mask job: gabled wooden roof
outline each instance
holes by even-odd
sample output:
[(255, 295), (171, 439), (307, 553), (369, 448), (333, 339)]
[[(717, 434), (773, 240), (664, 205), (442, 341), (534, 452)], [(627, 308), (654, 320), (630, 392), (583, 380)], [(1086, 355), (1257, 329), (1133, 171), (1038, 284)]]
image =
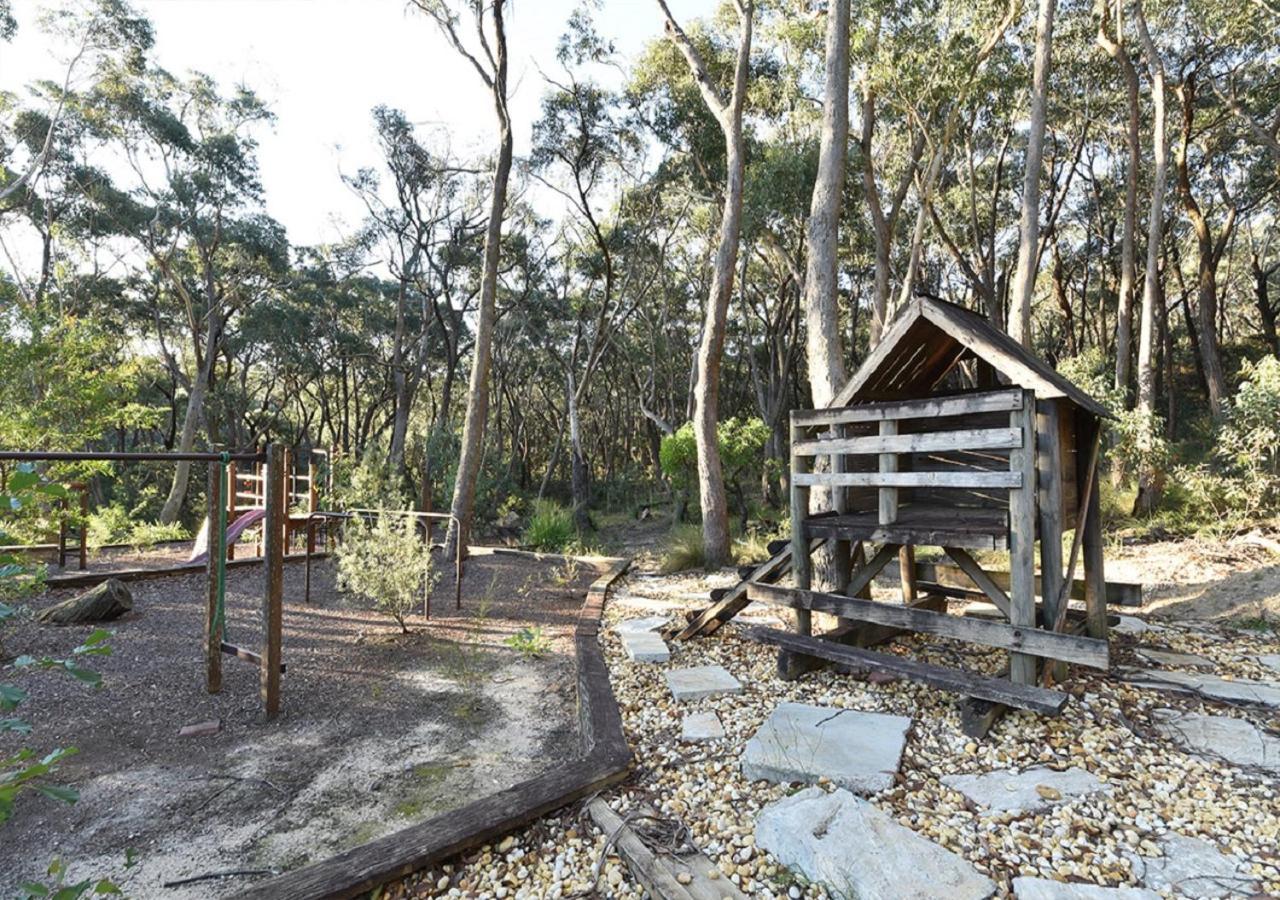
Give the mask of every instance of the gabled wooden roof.
[(832, 406), (847, 406), (861, 399), (883, 399), (906, 395), (922, 396), (933, 390), (961, 360), (972, 357), (983, 360), (1015, 385), (1032, 390), (1038, 398), (1065, 398), (1098, 417), (1111, 417), (1104, 406), (976, 313), (938, 299), (920, 297), (914, 299), (897, 314), (879, 343), (832, 402)]

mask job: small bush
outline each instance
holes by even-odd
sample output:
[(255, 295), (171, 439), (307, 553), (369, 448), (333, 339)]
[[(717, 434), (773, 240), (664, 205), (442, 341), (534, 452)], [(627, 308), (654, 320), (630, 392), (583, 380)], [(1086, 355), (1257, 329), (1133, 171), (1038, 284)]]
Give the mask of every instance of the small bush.
[(563, 552), (575, 542), (577, 534), (571, 511), (553, 501), (540, 500), (535, 502), (533, 510), (523, 535), (523, 543), (533, 549), (544, 552)]
[(516, 634), (505, 639), (504, 644), (518, 651), (523, 655), (535, 659), (544, 656), (550, 649), (550, 641), (539, 626), (521, 628)]
[(695, 569), (705, 569), (706, 563), (705, 550), (701, 527), (694, 525), (682, 525), (676, 527), (669, 536), (659, 567), (661, 574), (668, 574)]
[(88, 525), (88, 545), (95, 550), (107, 545), (124, 542), (128, 538), (133, 525), (129, 512), (120, 505), (113, 505), (98, 509), (90, 514)]
[(375, 609), (389, 616), (400, 626), (402, 633), (408, 633), (406, 617), (434, 586), (440, 575), (433, 568), (429, 547), (418, 533), (412, 517), (384, 513), (371, 523), (362, 518), (353, 519), (336, 551), (339, 589), (349, 590), (371, 601)]
[(128, 534), (128, 543), (136, 549), (149, 548), (167, 541), (179, 541), (188, 539), (190, 536), (186, 529), (177, 523), (164, 524), (159, 522), (141, 522), (133, 525)]

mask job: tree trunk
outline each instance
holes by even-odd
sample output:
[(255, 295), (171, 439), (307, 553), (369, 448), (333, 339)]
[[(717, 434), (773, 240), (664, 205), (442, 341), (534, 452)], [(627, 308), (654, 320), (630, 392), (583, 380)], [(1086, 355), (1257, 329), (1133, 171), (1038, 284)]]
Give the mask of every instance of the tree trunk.
[(1031, 345), (1031, 305), (1035, 286), (1039, 237), (1039, 213), (1040, 179), (1046, 121), (1052, 38), (1056, 0), (1039, 0), (1031, 98), (1030, 120), (1021, 209), (1019, 250), (1009, 307), (1008, 333), (1026, 348)]
[(1265, 268), (1261, 265), (1259, 254), (1255, 250), (1251, 255), (1251, 271), (1254, 280), (1255, 302), (1260, 318), (1264, 337), (1275, 356), (1280, 357), (1280, 340), (1277, 333), (1277, 311), (1270, 301), (1269, 292), (1269, 279), (1276, 270), (1277, 266)]
[(511, 124), (507, 104), (507, 51), (502, 0), (492, 3), (496, 56), (492, 78), (487, 80), (492, 94), (499, 131), (499, 150), (494, 177), (485, 237), (482, 280), (467, 404), (462, 435), (458, 468), (451, 506), (453, 518), (445, 545), (445, 558), (453, 558), (460, 543), (464, 549), (470, 540), (473, 523), (476, 487), (483, 456), (484, 435), (488, 406), (493, 333), (496, 321), (496, 298), (502, 226), (513, 151)]
[(716, 117), (724, 134), (726, 157), (726, 182), (718, 246), (715, 258), (712, 281), (697, 353), (692, 420), (696, 444), (705, 560), (708, 567), (719, 567), (729, 560), (729, 527), (725, 486), (717, 439), (720, 376), (728, 309), (735, 273), (741, 224), (745, 155), (742, 124), (748, 81), (753, 25), (753, 5), (751, 0), (734, 0), (740, 24), (733, 92), (728, 102), (722, 99), (696, 49), (669, 12), (665, 0), (657, 0), (666, 18), (666, 31), (684, 55), (707, 106)]
[[(189, 453), (193, 450), (197, 431), (203, 419), (205, 403), (216, 359), (222, 324), (220, 316), (211, 316), (206, 328), (204, 352), (197, 356), (198, 369), (189, 394), (183, 425), (177, 448), (178, 452)], [(160, 513), (159, 520), (162, 524), (170, 524), (177, 521), (185, 501), (189, 482), (191, 463), (186, 460), (176, 462), (170, 491)]]
[[(1137, 26), (1152, 79), (1153, 126), (1152, 131), (1154, 166), (1148, 224), (1146, 268), (1140, 322), (1137, 368), (1137, 410), (1146, 420), (1155, 416), (1155, 393), (1154, 351), (1156, 303), (1163, 303), (1160, 285), (1161, 274), (1159, 265), (1163, 235), (1163, 207), (1167, 181), (1167, 155), (1164, 71), (1157, 49), (1148, 31), (1141, 3), (1135, 5)], [(1139, 492), (1135, 502), (1135, 513), (1150, 513), (1158, 503), (1163, 484), (1163, 472), (1139, 471)]]
[(846, 379), (840, 335), (837, 284), (837, 258), (841, 204), (844, 185), (848, 135), (849, 45), (850, 0), (834, 0), (828, 10), (826, 36), (826, 78), (817, 176), (812, 193), (810, 213), (806, 234), (806, 265), (804, 300), (808, 370), (813, 405), (817, 408), (828, 406)]
[(571, 369), (567, 376), (567, 412), (570, 442), (571, 482), (574, 521), (579, 531), (586, 531), (590, 526), (588, 515), (589, 497), (586, 462), (582, 446), (578, 392)]
[(1132, 309), (1136, 275), (1135, 242), (1138, 175), (1140, 166), (1139, 101), (1139, 84), (1136, 70), (1129, 57), (1124, 44), (1122, 4), (1117, 1), (1115, 15), (1115, 40), (1110, 39), (1106, 31), (1108, 13), (1107, 0), (1103, 0), (1100, 6), (1101, 17), (1097, 39), (1098, 43), (1118, 65), (1125, 80), (1128, 113), (1126, 134), (1127, 164), (1121, 250), (1121, 267), (1116, 328), (1115, 387), (1123, 392), (1128, 405), (1132, 347)]

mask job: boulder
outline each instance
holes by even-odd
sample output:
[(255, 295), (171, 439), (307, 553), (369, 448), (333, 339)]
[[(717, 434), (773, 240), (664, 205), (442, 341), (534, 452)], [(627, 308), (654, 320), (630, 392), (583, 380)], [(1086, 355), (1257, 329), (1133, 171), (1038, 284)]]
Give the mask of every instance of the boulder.
[(113, 620), (132, 610), (133, 605), (131, 593), (122, 581), (110, 578), (83, 593), (44, 609), (38, 613), (37, 620), (44, 624), (68, 625), (94, 623)]
[(892, 787), (899, 767), (911, 718), (787, 702), (780, 704), (747, 743), (742, 759), (742, 773), (750, 780), (763, 780), (779, 783), (814, 783), (825, 777), (835, 784), (855, 793), (872, 793)]
[(845, 900), (900, 900), (904, 898), (945, 897), (949, 900), (984, 900), (994, 894), (997, 886), (964, 859), (903, 826), (869, 802), (841, 789), (829, 794), (813, 786), (765, 807), (755, 824), (755, 844), (810, 881), (822, 883), (833, 896)]

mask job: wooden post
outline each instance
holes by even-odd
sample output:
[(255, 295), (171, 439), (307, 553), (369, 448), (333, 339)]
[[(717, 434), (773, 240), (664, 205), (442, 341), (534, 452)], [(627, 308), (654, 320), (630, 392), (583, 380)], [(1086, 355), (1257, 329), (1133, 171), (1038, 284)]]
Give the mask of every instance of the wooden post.
[(58, 547), (58, 567), (61, 569), (65, 568), (67, 535), (67, 522), (68, 502), (64, 496), (59, 502), (59, 507), (62, 513), (59, 518)]
[(80, 491), (80, 515), (81, 519), (79, 530), (79, 571), (87, 570), (87, 540), (89, 505), (87, 489), (82, 485)]
[(219, 511), (223, 505), (221, 468), (217, 463), (209, 462), (207, 512), (209, 517), (207, 564), (207, 605), (205, 634), (206, 640), (206, 690), (212, 694), (220, 692), (222, 677), (221, 650), (222, 630), (216, 621), (218, 604), (217, 574), (220, 555), (227, 552), (225, 533), (219, 526)]
[[(1093, 466), (1092, 479), (1088, 477), (1090, 462), (1081, 448), (1093, 445), (1098, 430), (1103, 426), (1094, 418), (1086, 428), (1078, 428), (1077, 485), (1080, 496), (1089, 495), (1087, 506), (1078, 503), (1077, 523), (1083, 522), (1082, 542), (1087, 628), (1090, 637), (1104, 639), (1108, 637), (1107, 611), (1103, 543), (1099, 497), (1099, 477), (1097, 464)], [(1082, 412), (1078, 421), (1083, 422), (1086, 414)]]
[[(878, 489), (879, 523), (883, 525), (891, 524), (897, 521), (899, 501), (898, 491), (897, 487), (882, 487)], [(896, 473), (898, 469), (898, 456), (894, 453), (883, 453), (878, 456), (880, 473)], [(898, 421), (886, 418), (879, 423), (879, 434), (883, 437), (898, 435)]]
[(917, 597), (917, 584), (914, 549), (913, 545), (904, 545), (899, 550), (899, 560), (901, 592), (903, 604), (911, 604)]
[[(1059, 601), (1062, 596), (1063, 568), (1063, 551), (1062, 547), (1064, 516), (1062, 458), (1062, 423), (1060, 402), (1053, 400), (1037, 403), (1037, 432), (1036, 441), (1038, 513), (1040, 544), (1041, 595), (1044, 604), (1043, 625), (1047, 630), (1053, 630), (1060, 618)], [(1055, 662), (1051, 664), (1054, 678), (1060, 681), (1066, 676), (1066, 663)]]
[(284, 448), (276, 443), (267, 446), (267, 464), (263, 483), (265, 514), (263, 527), (264, 557), (263, 639), (260, 672), (260, 691), (267, 717), (272, 718), (279, 714), (281, 685), (283, 565), (285, 525), (286, 527)]
[[(236, 461), (230, 461), (226, 467), (227, 477), (225, 484), (225, 494), (224, 498), (228, 514), (227, 519), (229, 525), (235, 521), (238, 486), (236, 465)], [(228, 561), (235, 558), (235, 544), (229, 544), (226, 549)]]
[[(1036, 624), (1035, 584), (1036, 482), (1036, 402), (1033, 390), (1024, 390), (1021, 409), (1010, 412), (1010, 427), (1021, 431), (1021, 447), (1010, 450), (1010, 470), (1021, 474), (1022, 486), (1010, 490), (1010, 624), (1032, 630)], [(1016, 684), (1035, 684), (1037, 672), (1036, 658), (1025, 654), (1010, 653), (1010, 677)]]
[[(809, 488), (797, 484), (795, 476), (808, 470), (805, 457), (795, 452), (795, 448), (801, 437), (802, 429), (793, 423), (790, 430), (791, 446), (791, 469), (792, 473), (790, 493), (791, 519), (792, 569), (795, 588), (807, 590), (811, 585), (811, 569), (808, 542), (804, 523), (809, 513)], [(811, 613), (807, 610), (796, 610), (798, 634), (811, 635)]]
[[(832, 542), (831, 561), (832, 590), (841, 591), (847, 586), (852, 575), (852, 543), (844, 538)], [(848, 488), (841, 486), (831, 486), (831, 508), (838, 514), (848, 513)], [(830, 462), (829, 467), (832, 474), (846, 471), (846, 457), (839, 453), (834, 453), (829, 456)], [(848, 430), (847, 426), (836, 425), (832, 432), (832, 437), (846, 437)], [(853, 622), (843, 618), (839, 620), (839, 627), (853, 626)]]

